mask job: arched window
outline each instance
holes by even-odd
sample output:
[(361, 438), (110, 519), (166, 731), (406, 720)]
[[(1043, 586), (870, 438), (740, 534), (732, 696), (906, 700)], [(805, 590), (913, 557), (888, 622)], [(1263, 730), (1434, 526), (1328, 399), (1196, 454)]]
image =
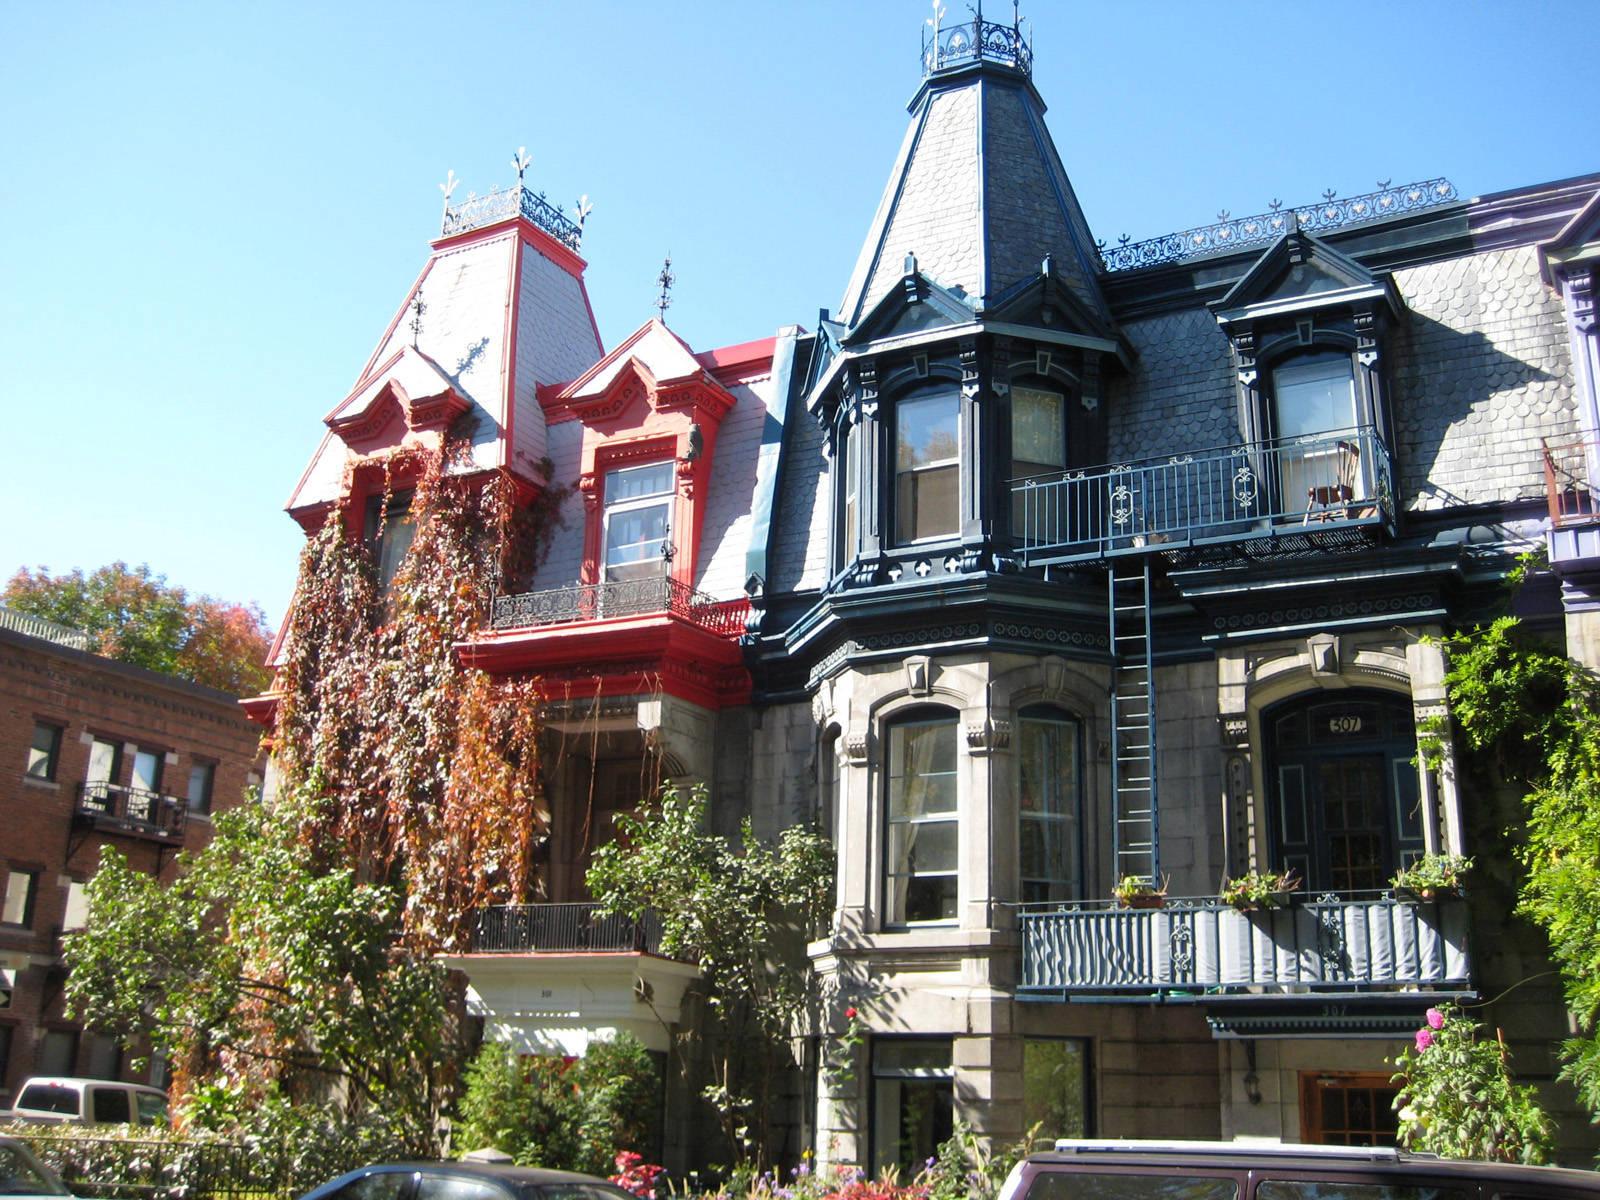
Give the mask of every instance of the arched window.
[(957, 770), (957, 722), (954, 713), (935, 711), (898, 720), (887, 728), (886, 858), (884, 864), (885, 921), (889, 925), (952, 920), (957, 918), (959, 828)]
[(1081, 898), (1081, 736), (1079, 723), (1058, 710), (1041, 706), (1024, 709), (1018, 723), (1018, 755), (1019, 859), (1022, 902), (1033, 903)]
[(895, 541), (899, 545), (955, 535), (960, 529), (960, 397), (954, 390), (916, 392), (900, 400), (895, 409), (894, 469)]
[(1423, 831), (1417, 780), (1414, 720), (1409, 700), (1385, 692), (1349, 692), (1288, 702), (1267, 711), (1263, 716), (1267, 753), (1268, 822), (1273, 858), (1270, 869), (1295, 868), (1309, 890), (1344, 892), (1382, 889), (1400, 866), (1423, 851)]

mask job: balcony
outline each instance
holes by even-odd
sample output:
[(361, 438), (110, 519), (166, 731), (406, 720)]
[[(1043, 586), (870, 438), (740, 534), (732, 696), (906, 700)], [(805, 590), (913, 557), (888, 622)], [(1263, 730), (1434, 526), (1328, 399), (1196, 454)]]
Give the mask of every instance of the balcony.
[(719, 601), (671, 578), (659, 577), (571, 586), (499, 597), (493, 601), (491, 626), (495, 631), (601, 620), (667, 614), (717, 636), (735, 638), (742, 634), (749, 600)]
[(1012, 483), (1018, 550), (1027, 566), (1099, 561), (1116, 555), (1158, 552), (1186, 564), (1236, 557), (1261, 558), (1292, 556), (1369, 545), (1394, 529), (1394, 492), (1389, 451), (1372, 426), (1344, 432), (1244, 444), (1066, 472)]
[(1600, 558), (1600, 509), (1597, 505), (1593, 480), (1600, 479), (1600, 435), (1588, 432), (1568, 438), (1543, 439), (1543, 465), (1550, 522), (1549, 545), (1551, 562), (1560, 570), (1563, 564)]
[(1022, 910), (1023, 972), (1018, 994), (1040, 999), (1103, 996), (1151, 996), (1165, 1000), (1197, 1000), (1229, 995), (1345, 994), (1375, 991), (1465, 991), (1470, 983), (1467, 903), (1460, 897), (1415, 903), (1385, 892), (1306, 898), (1289, 907), (1244, 913), (1210, 898), (1174, 900), (1157, 909), (1122, 909), (1100, 902), (1078, 902)]
[(75, 816), (77, 822), (100, 831), (114, 833), (171, 844), (182, 844), (186, 825), (187, 805), (183, 799), (139, 788), (126, 787), (105, 782), (86, 782), (80, 786)]
[(482, 954), (578, 953), (660, 952), (661, 932), (659, 918), (650, 912), (638, 923), (622, 915), (604, 915), (595, 903), (545, 903), (493, 906), (478, 911), (472, 952)]

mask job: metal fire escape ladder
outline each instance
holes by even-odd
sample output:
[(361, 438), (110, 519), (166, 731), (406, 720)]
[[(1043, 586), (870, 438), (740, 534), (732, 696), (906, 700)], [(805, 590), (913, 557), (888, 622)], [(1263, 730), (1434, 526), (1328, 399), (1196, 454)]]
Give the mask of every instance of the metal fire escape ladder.
[(1152, 650), (1151, 605), (1151, 563), (1148, 554), (1136, 558), (1113, 561), (1108, 570), (1108, 622), (1112, 662), (1111, 697), (1114, 864), (1116, 879), (1137, 876), (1160, 886), (1156, 764), (1156, 702)]

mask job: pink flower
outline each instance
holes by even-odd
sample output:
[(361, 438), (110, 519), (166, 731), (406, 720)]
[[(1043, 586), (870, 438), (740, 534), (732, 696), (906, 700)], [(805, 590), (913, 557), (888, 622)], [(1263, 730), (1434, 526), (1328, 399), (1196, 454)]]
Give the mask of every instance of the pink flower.
[(1437, 1030), (1441, 1029), (1445, 1021), (1444, 1015), (1438, 1008), (1429, 1008), (1425, 1015), (1428, 1026), (1433, 1030)]
[(1419, 1054), (1429, 1048), (1435, 1041), (1433, 1033), (1430, 1029), (1425, 1028), (1417, 1031), (1415, 1038), (1415, 1048)]
[(848, 1020), (854, 1020), (858, 1015), (858, 1011), (855, 1007), (851, 1006), (844, 1010), (844, 1017)]

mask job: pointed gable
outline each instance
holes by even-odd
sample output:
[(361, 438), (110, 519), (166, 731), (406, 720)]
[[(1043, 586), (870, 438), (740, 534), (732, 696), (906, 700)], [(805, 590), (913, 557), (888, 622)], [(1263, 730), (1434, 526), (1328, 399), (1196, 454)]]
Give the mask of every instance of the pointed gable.
[(718, 419), (733, 401), (685, 342), (655, 318), (643, 325), (586, 372), (563, 387), (546, 390), (541, 399), (548, 423), (577, 419), (589, 424), (618, 419), (636, 402), (649, 397), (654, 408), (671, 407), (673, 395), (692, 388), (696, 394), (694, 405), (715, 412)]
[(1376, 274), (1314, 236), (1293, 227), (1268, 248), (1223, 298), (1210, 305), (1221, 324), (1280, 311), (1289, 311), (1382, 298), (1397, 312), (1401, 303), (1390, 278)]
[(856, 326), (903, 277), (902, 261), (913, 254), (928, 278), (979, 307), (1036, 271), (1047, 254), (1056, 260), (1061, 277), (1087, 309), (1103, 315), (1109, 312), (1099, 287), (1100, 262), (1089, 229), (1043, 120), (1045, 106), (1025, 75), (1014, 68), (984, 60), (958, 69), (935, 71), (910, 105), (912, 121), (838, 312), (845, 325)]

